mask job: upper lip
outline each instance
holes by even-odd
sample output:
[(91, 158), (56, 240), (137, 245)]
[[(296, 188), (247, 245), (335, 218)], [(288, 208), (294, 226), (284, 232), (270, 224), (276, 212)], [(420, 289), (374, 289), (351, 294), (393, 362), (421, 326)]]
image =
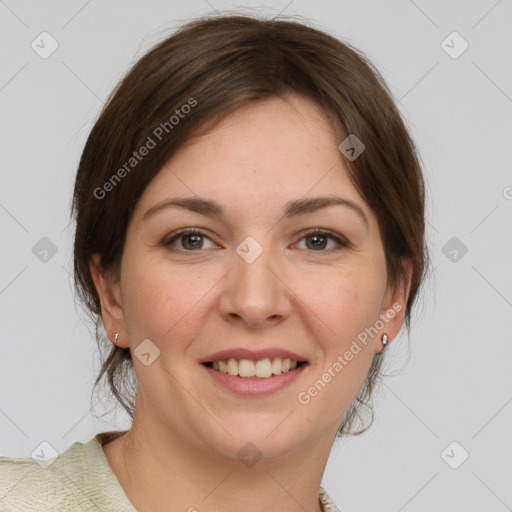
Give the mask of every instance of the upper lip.
[(227, 349), (214, 353), (199, 361), (202, 363), (208, 363), (217, 361), (226, 360), (231, 358), (241, 360), (239, 359), (261, 360), (268, 358), (277, 358), (288, 359), (299, 362), (306, 362), (307, 360), (298, 354), (290, 351), (278, 348), (271, 348), (256, 350), (252, 350), (245, 348), (235, 348), (233, 349)]

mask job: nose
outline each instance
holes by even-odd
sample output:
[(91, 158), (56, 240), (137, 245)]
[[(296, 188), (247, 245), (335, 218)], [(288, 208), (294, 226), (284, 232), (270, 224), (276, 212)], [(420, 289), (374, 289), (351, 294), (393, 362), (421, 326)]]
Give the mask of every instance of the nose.
[(262, 328), (271, 324), (277, 323), (289, 315), (292, 305), (292, 292), (286, 284), (286, 278), (284, 267), (272, 251), (262, 245), (263, 250), (255, 260), (246, 259), (234, 250), (232, 260), (233, 265), (225, 277), (219, 304), (220, 313), (227, 321), (245, 323), (247, 327), (254, 329)]

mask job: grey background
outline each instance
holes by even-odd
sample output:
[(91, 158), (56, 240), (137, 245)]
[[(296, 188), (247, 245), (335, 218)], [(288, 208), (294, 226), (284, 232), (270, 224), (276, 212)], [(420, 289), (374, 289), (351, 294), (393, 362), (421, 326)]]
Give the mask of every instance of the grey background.
[[(387, 369), (391, 375), (376, 394), (376, 419), (369, 433), (334, 446), (322, 483), (339, 507), (346, 512), (415, 511), (512, 511), (512, 459), (510, 435), (512, 420), (511, 356), (512, 280), (510, 269), (512, 246), (512, 181), (510, 145), (512, 128), (511, 1), (291, 1), (231, 3), (197, 0), (185, 4), (175, 1), (28, 1), (0, 0), (0, 227), (1, 231), (0, 298), (0, 455), (26, 457), (44, 440), (61, 453), (76, 441), (87, 442), (96, 432), (127, 427), (125, 414), (95, 418), (89, 412), (92, 385), (99, 367), (96, 344), (79, 309), (74, 304), (71, 274), (73, 225), (69, 223), (69, 210), (74, 174), (85, 139), (109, 92), (137, 57), (186, 19), (216, 9), (304, 16), (331, 33), (356, 45), (368, 55), (388, 82), (420, 150), (429, 184), (428, 238), (432, 255), (432, 272), (413, 321), (410, 343), (404, 335), (389, 347)], [(30, 45), (45, 30), (60, 44), (53, 55), (43, 60)], [(470, 45), (457, 59), (447, 54), (441, 43), (456, 30)], [(46, 236), (58, 250), (43, 263), (32, 251)], [(457, 470), (447, 465), (459, 463), (464, 449), (470, 456)], [(456, 52), (462, 48), (460, 39), (446, 42)], [(440, 455), (453, 440), (460, 444), (444, 454)]]

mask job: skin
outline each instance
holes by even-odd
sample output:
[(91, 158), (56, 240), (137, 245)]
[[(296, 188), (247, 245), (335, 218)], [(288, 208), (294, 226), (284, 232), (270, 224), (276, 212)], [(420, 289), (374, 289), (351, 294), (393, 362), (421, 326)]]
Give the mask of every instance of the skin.
[[(105, 329), (111, 339), (119, 332), (118, 345), (135, 350), (142, 340), (150, 339), (161, 353), (148, 367), (133, 357), (138, 386), (134, 422), (128, 433), (104, 446), (105, 455), (131, 502), (140, 511), (179, 510), (218, 512), (237, 509), (242, 502), (244, 511), (320, 511), (318, 489), (341, 418), (363, 384), (375, 353), (383, 350), (381, 335), (386, 332), (391, 342), (402, 325), (412, 268), (408, 260), (402, 261), (407, 277), (405, 286), (388, 286), (383, 246), (376, 217), (348, 177), (336, 133), (314, 103), (292, 94), (253, 103), (229, 116), (208, 133), (183, 145), (145, 189), (130, 220), (119, 278), (101, 270), (98, 254), (91, 259), (91, 270), (100, 298)], [(304, 356), (310, 363), (298, 380), (268, 397), (241, 397), (218, 385), (198, 361), (216, 351), (236, 347), (289, 349)], [(322, 377), (364, 329), (371, 326), (397, 302), (403, 308), (379, 332), (308, 404), (300, 404), (296, 396)], [(368, 220), (368, 227), (350, 207), (336, 205), (290, 219), (283, 218), (284, 203), (306, 197), (331, 195), (347, 198), (360, 206)], [(143, 222), (143, 214), (166, 198), (198, 196), (219, 202), (226, 209), (225, 221), (182, 209), (166, 207)], [(254, 238), (264, 250), (254, 262), (248, 263), (234, 250), (248, 235)], [(257, 447), (263, 456), (253, 467), (245, 467), (236, 454), (248, 441)], [(330, 229), (348, 241), (346, 248), (327, 238), (302, 235), (309, 228)], [(206, 233), (203, 238), (179, 237), (169, 246), (164, 245), (177, 229), (195, 227)]]

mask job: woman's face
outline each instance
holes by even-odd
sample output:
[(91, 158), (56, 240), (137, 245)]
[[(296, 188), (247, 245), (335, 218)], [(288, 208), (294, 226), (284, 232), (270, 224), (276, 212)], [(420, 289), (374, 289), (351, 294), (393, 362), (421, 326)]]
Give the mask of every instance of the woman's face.
[[(292, 95), (258, 102), (233, 113), (209, 133), (182, 147), (145, 189), (129, 224), (122, 261), (120, 282), (107, 283), (114, 297), (110, 303), (102, 291), (103, 320), (108, 333), (120, 332), (119, 345), (131, 347), (138, 388), (136, 419), (152, 431), (171, 432), (192, 447), (233, 458), (248, 441), (268, 458), (303, 449), (322, 439), (332, 443), (342, 416), (364, 383), (375, 352), (382, 351), (381, 335), (386, 332), (391, 340), (397, 334), (403, 319), (405, 297), (400, 289), (388, 289), (384, 250), (375, 215), (350, 181), (334, 132), (314, 104), (301, 97)], [(286, 373), (286, 358), (303, 363)], [(188, 208), (165, 203), (190, 198)], [(194, 228), (199, 234), (177, 234), (183, 228)], [(249, 378), (231, 374), (249, 375), (254, 371), (263, 378)], [(339, 204), (324, 202), (321, 198), (337, 199)]]

